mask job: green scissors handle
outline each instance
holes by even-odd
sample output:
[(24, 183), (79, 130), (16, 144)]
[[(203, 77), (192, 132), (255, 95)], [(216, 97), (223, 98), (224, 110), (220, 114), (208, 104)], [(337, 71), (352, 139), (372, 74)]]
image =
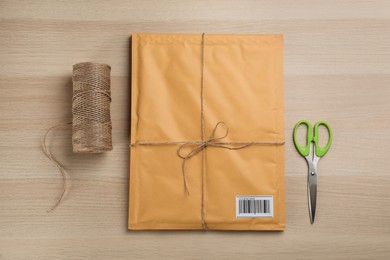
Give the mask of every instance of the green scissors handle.
[[(310, 145), (312, 141), (315, 145), (315, 154), (319, 157), (321, 157), (325, 155), (329, 149), (331, 145), (332, 141), (332, 131), (330, 126), (327, 122), (323, 121), (320, 121), (315, 124), (313, 129), (310, 123), (306, 120), (301, 120), (295, 125), (293, 135), (294, 145), (295, 143), (296, 148), (301, 155), (305, 157), (309, 155), (310, 153)], [(329, 133), (329, 138), (327, 143), (324, 147), (320, 147), (319, 144), (319, 129), (318, 129), (321, 125), (325, 126), (327, 129)], [(300, 125), (306, 125), (307, 127), (307, 133), (306, 137), (307, 141), (305, 146), (301, 146), (298, 142), (297, 133), (297, 131)]]

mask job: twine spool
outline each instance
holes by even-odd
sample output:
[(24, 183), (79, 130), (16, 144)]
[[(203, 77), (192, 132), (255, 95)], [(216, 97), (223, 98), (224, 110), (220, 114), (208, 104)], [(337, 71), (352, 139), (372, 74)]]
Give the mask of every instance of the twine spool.
[(56, 166), (59, 170), (63, 179), (63, 187), (62, 192), (55, 204), (47, 211), (49, 212), (55, 209), (62, 201), (67, 191), (67, 181), (68, 175), (66, 170), (51, 153), (48, 147), (46, 140), (49, 132), (56, 128), (67, 125), (72, 125), (73, 129), (72, 135), (73, 153), (101, 153), (105, 151), (112, 150), (112, 129), (110, 113), (111, 94), (110, 87), (110, 73), (111, 69), (109, 65), (89, 62), (75, 64), (73, 67), (73, 89), (72, 110), (73, 118), (72, 122), (60, 123), (49, 128), (45, 133), (42, 146), (45, 154)]
[(112, 150), (112, 129), (110, 113), (111, 92), (110, 91), (110, 66), (104, 64), (86, 62), (73, 65), (73, 101), (72, 105), (73, 121), (73, 129), (72, 140), (74, 153), (101, 153), (105, 151)]

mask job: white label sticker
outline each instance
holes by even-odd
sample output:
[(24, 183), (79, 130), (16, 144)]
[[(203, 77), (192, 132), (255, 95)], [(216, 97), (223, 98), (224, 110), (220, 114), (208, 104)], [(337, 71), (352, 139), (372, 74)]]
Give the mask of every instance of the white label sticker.
[(274, 214), (273, 200), (273, 196), (236, 196), (236, 218), (262, 218), (267, 217), (272, 218)]

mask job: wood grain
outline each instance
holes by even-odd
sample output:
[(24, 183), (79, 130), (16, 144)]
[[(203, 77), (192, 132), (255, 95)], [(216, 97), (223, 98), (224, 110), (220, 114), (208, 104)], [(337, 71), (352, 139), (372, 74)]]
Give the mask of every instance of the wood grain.
[[(305, 259), (390, 259), (390, 253), (390, 119), (390, 2), (366, 0), (288, 1), (156, 1), (16, 1), (2, 0), (0, 6), (0, 259), (98, 259), (165, 258), (206, 259), (226, 258)], [(133, 31), (154, 32), (197, 33), (283, 33), (285, 37), (285, 98), (287, 231), (279, 233), (257, 232), (127, 232), (129, 113), (129, 37)], [(61, 177), (55, 167), (45, 157), (40, 146), (45, 129), (54, 124), (71, 118), (71, 65), (84, 61), (96, 61), (112, 65), (112, 114), (114, 151), (100, 155), (76, 155), (72, 153), (70, 128), (56, 130), (50, 137), (50, 146), (54, 154), (69, 171), (71, 178), (70, 191), (62, 205), (50, 214), (46, 213), (61, 191)], [(295, 122), (303, 118), (313, 122), (323, 119), (329, 121), (334, 129), (334, 140), (330, 152), (319, 163), (319, 200), (315, 226), (310, 226), (307, 208), (305, 160), (296, 153), (290, 137)]]

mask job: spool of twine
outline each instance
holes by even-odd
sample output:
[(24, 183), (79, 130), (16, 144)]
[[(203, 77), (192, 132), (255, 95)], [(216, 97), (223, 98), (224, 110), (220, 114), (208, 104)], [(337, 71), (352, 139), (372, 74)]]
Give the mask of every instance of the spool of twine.
[(111, 69), (109, 65), (87, 62), (75, 64), (73, 67), (73, 100), (72, 104), (73, 122), (73, 129), (72, 140), (74, 153), (101, 153), (105, 151), (112, 150), (112, 129), (110, 113), (111, 92), (110, 89), (110, 73)]
[(73, 153), (101, 153), (105, 151), (112, 150), (112, 127), (110, 113), (111, 94), (110, 87), (110, 73), (111, 69), (109, 65), (89, 62), (75, 64), (73, 67), (73, 89), (72, 110), (73, 118), (72, 122), (60, 123), (49, 128), (45, 133), (42, 146), (45, 154), (56, 166), (59, 170), (63, 179), (63, 187), (62, 192), (55, 204), (47, 211), (49, 212), (55, 209), (62, 201), (67, 191), (67, 171), (52, 154), (49, 149), (46, 141), (49, 132), (56, 128), (67, 125), (72, 125), (73, 130), (72, 137)]

